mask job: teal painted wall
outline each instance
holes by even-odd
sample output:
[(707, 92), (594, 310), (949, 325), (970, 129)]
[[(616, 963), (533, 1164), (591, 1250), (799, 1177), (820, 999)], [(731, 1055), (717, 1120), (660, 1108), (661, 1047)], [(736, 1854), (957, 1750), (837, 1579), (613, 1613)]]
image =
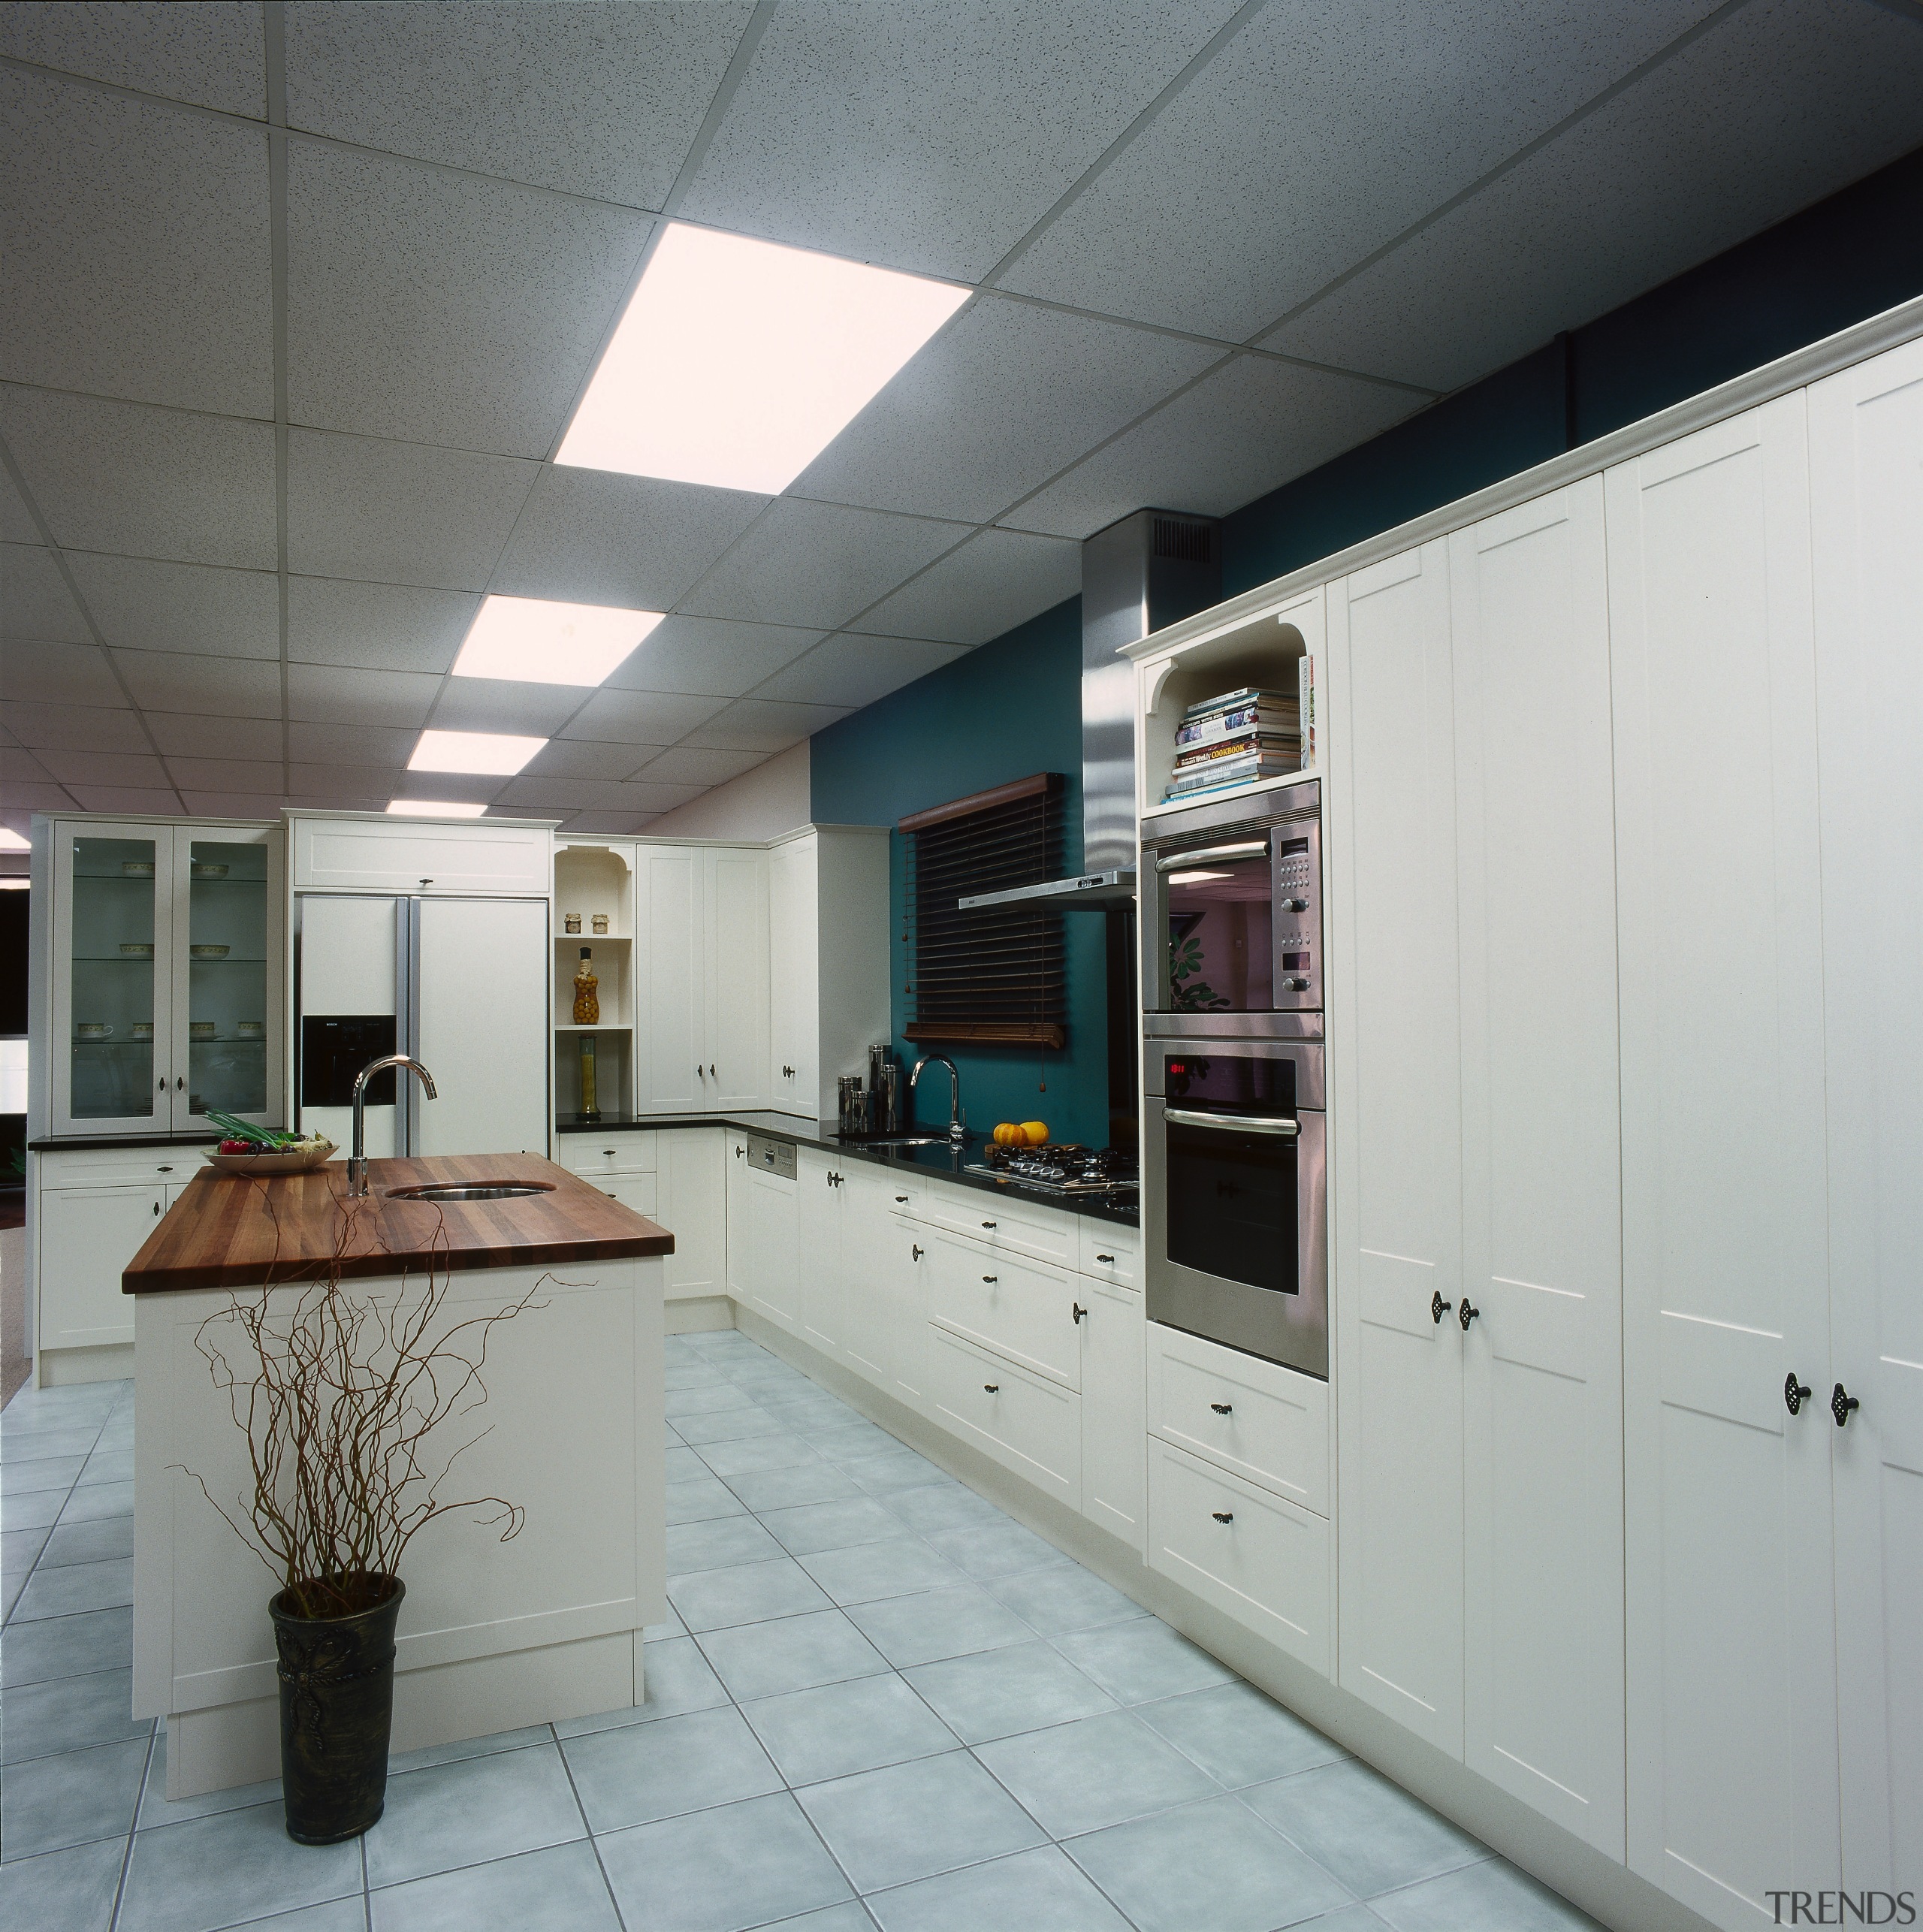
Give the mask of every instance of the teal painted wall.
[[(894, 824), (904, 815), (1043, 770), (1065, 774), (1066, 870), (1081, 865), (1080, 620), (1079, 599), (1072, 599), (814, 735), (811, 751), (811, 811), (816, 823)], [(962, 1097), (971, 1128), (986, 1130), (1002, 1118), (1047, 1120), (1055, 1138), (1102, 1145), (1107, 1140), (1106, 1021), (1103, 919), (1069, 915), (1064, 920), (1068, 1016), (1068, 1043), (1063, 1052), (956, 1046), (948, 1049), (962, 1073)], [(891, 841), (891, 964), (895, 1046), (910, 1064), (919, 1051), (905, 1040), (910, 958), (903, 941), (906, 841), (898, 832)], [(948, 1081), (937, 1070), (915, 1097), (919, 1119), (945, 1121)]]

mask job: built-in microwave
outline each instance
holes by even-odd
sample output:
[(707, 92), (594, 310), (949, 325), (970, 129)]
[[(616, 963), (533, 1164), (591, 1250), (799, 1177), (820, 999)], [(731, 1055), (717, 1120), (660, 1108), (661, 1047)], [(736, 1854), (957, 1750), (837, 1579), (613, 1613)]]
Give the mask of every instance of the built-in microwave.
[(1260, 810), (1251, 813), (1248, 798), (1221, 801), (1155, 818), (1143, 827), (1140, 870), (1145, 1028), (1163, 1036), (1287, 1035), (1301, 1032), (1298, 1016), (1324, 1007), (1319, 780), (1307, 780), (1262, 795)]

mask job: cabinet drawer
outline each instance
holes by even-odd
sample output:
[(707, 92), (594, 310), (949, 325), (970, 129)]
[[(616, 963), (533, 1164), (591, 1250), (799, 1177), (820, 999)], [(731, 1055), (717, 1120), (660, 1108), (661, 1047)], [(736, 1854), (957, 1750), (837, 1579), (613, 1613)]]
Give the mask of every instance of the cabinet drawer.
[(600, 1173), (652, 1173), (658, 1170), (657, 1139), (654, 1131), (557, 1134), (554, 1140), (556, 1164), (587, 1179)]
[(934, 1225), (992, 1243), (998, 1248), (1073, 1269), (1079, 1259), (1078, 1217), (1067, 1211), (1043, 1207), (983, 1189), (962, 1188), (931, 1182), (922, 1188), (917, 1216)]
[(89, 1187), (184, 1184), (204, 1167), (204, 1152), (210, 1152), (216, 1143), (210, 1140), (204, 1149), (198, 1146), (44, 1152), (36, 1156), (38, 1185), (43, 1188), (75, 1186)]
[(1328, 1385), (1316, 1379), (1152, 1322), (1149, 1326), (1149, 1426), (1158, 1435), (1324, 1516), (1330, 1508)]
[(658, 1176), (651, 1173), (598, 1175), (585, 1177), (605, 1194), (634, 1212), (652, 1219), (657, 1217), (658, 1205)]
[(937, 1233), (927, 1235), (929, 1317), (944, 1327), (1075, 1390), (1080, 1387), (1080, 1338), (1074, 1310), (1078, 1285), (1074, 1276), (1012, 1258), (1004, 1252)]
[(1140, 1236), (1137, 1229), (1100, 1219), (1079, 1218), (1079, 1269), (1085, 1274), (1123, 1286), (1139, 1289), (1142, 1284), (1140, 1263)]
[(1326, 1676), (1330, 1671), (1330, 1526), (1327, 1520), (1152, 1438), (1149, 1444), (1149, 1560), (1150, 1566)]
[(941, 1328), (930, 1327), (928, 1382), (931, 1407), (936, 1419), (1009, 1469), (1073, 1508), (1079, 1506), (1079, 1398), (1074, 1393), (970, 1345)]

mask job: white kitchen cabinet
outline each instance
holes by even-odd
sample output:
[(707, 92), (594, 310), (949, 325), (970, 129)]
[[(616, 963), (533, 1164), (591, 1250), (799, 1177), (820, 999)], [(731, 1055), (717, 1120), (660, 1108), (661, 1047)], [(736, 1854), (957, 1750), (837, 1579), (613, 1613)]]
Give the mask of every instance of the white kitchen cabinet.
[(168, 1185), (157, 1181), (105, 1187), (43, 1187), (38, 1193), (37, 1239), (40, 1267), (37, 1351), (59, 1351), (132, 1343), (134, 1303), (121, 1291), (121, 1273), (156, 1227), (170, 1203)]
[(931, 1318), (936, 1324), (1071, 1389), (1079, 1389), (1081, 1350), (1079, 1324), (1073, 1313), (1082, 1292), (1079, 1276), (1023, 1262), (992, 1248), (931, 1229), (924, 1231)]
[(1140, 1293), (1084, 1276), (1077, 1282), (1080, 1348), (1082, 1513), (1141, 1555), (1145, 1550), (1146, 1479), (1144, 1399), (1144, 1313)]
[(753, 1253), (751, 1239), (751, 1170), (747, 1164), (747, 1135), (738, 1131), (729, 1131), (726, 1143), (725, 1206), (726, 1240), (725, 1272), (727, 1294), (738, 1303), (752, 1303)]
[(841, 1360), (845, 1329), (841, 1175), (830, 1155), (810, 1149), (798, 1149), (797, 1174), (798, 1239), (792, 1265), (796, 1282), (800, 1337), (832, 1361)]
[(812, 1118), (836, 1117), (817, 1104), (820, 1089), (818, 1036), (814, 1021), (819, 1007), (820, 981), (818, 952), (818, 838), (811, 834), (778, 842), (768, 854), (770, 960), (770, 1064), (767, 1086), (771, 1106)]
[(1452, 1756), (1462, 1755), (1463, 1668), (1463, 1341), (1453, 1308), (1462, 1297), (1460, 1113), (1453, 670), (1445, 543), (1437, 540), (1333, 585), (1328, 598), (1331, 953), (1328, 1025), (1332, 1121), (1333, 1290), (1341, 1483), (1340, 1683)]
[[(1802, 1369), (1831, 1460), (1835, 1517), (1843, 1884), (1854, 1891), (1914, 1887), (1923, 1870), (1923, 658), (1917, 628), (1923, 605), (1923, 343), (1910, 343), (1819, 383), (1809, 391), (1818, 750), (1822, 805), (1822, 1028), (1828, 1100), (1828, 1251), (1833, 1326), (1828, 1378)], [(1837, 1383), (1861, 1404), (1838, 1430), (1825, 1408)]]
[(768, 856), (757, 848), (711, 847), (702, 854), (702, 976), (705, 989), (705, 1106), (712, 1109), (746, 1110), (767, 1105), (770, 973), (768, 904)]
[(644, 1113), (702, 1112), (707, 1106), (707, 991), (704, 977), (704, 853), (698, 846), (643, 844), (636, 847), (635, 967), (636, 1000), (636, 1112)]
[(293, 821), (292, 882), (294, 890), (545, 898), (550, 891), (552, 839), (547, 826), (498, 820), (451, 824), (374, 814), (303, 813)]
[[(1629, 1864), (1718, 1925), (1753, 1925), (1771, 1888), (1833, 1888), (1840, 1882), (1835, 1623), (1832, 1552), (1823, 1015), (1825, 995), (1805, 397), (1797, 392), (1618, 466), (1605, 476), (1614, 705), (1621, 1015)], [(1793, 1415), (1785, 1392), (1811, 1389)]]
[(653, 1173), (602, 1174), (594, 1177), (591, 1184), (627, 1208), (651, 1219), (660, 1220), (660, 1176)]
[(901, 1278), (911, 1271), (907, 1233), (903, 1215), (907, 1196), (891, 1174), (859, 1161), (836, 1168), (842, 1179), (833, 1192), (838, 1216), (838, 1254), (841, 1292), (840, 1338), (842, 1356), (847, 1366), (883, 1392), (892, 1393), (891, 1365), (895, 1357), (895, 1333), (909, 1292)]
[(750, 1256), (749, 1303), (756, 1312), (793, 1336), (801, 1333), (800, 1303), (801, 1276), (797, 1265), (799, 1230), (798, 1184), (795, 1179), (756, 1169), (749, 1173), (747, 1216)]
[(660, 1135), (659, 1212), (648, 1210), (675, 1239), (675, 1251), (665, 1260), (665, 1294), (670, 1302), (726, 1294), (727, 1183), (731, 1149), (740, 1139), (718, 1128), (672, 1131)]
[(1466, 1332), (1454, 1321), (1464, 1374), (1465, 1755), (1470, 1767), (1614, 1858), (1624, 1856), (1621, 1341), (1615, 864), (1608, 621), (1601, 478), (1594, 477), (1454, 533), (1449, 542), (1457, 804), (1463, 1221), (1461, 1294), (1474, 1312)]
[(934, 1420), (1059, 1502), (1076, 1508), (1080, 1495), (1080, 1397), (1052, 1378), (1035, 1374), (937, 1325), (928, 1331), (928, 1408)]

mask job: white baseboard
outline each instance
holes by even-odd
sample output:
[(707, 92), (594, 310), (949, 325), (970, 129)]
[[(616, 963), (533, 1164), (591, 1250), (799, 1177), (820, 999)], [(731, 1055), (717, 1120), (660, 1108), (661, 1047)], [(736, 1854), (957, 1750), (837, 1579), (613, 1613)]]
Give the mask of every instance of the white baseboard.
[(668, 1334), (712, 1332), (733, 1328), (735, 1303), (725, 1294), (666, 1300), (664, 1304), (664, 1332)]
[(35, 1357), (35, 1385), (42, 1387), (62, 1387), (101, 1381), (131, 1379), (134, 1373), (134, 1349), (132, 1342), (85, 1348), (40, 1350)]

